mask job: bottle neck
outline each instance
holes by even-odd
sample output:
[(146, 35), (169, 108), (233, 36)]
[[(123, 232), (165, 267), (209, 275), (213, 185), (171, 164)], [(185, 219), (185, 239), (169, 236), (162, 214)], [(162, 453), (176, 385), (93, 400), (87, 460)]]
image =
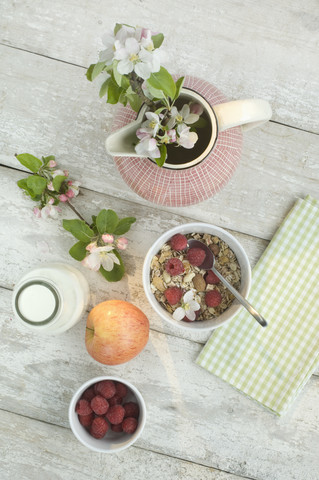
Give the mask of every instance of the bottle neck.
[(15, 299), (15, 308), (17, 313), (21, 320), (33, 326), (43, 326), (52, 322), (56, 317), (60, 309), (61, 299), (57, 289), (53, 284), (45, 280), (35, 279), (22, 285), (17, 292)]

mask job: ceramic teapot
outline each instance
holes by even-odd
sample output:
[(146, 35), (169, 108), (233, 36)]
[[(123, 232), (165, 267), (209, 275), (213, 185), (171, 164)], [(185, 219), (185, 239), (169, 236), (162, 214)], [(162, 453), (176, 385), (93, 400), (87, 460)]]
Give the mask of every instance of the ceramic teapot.
[[(197, 203), (216, 193), (227, 183), (240, 160), (242, 141), (242, 132), (252, 129), (266, 122), (271, 118), (272, 112), (270, 105), (267, 101), (258, 99), (240, 100), (228, 102), (224, 95), (215, 87), (206, 81), (193, 77), (186, 76), (180, 97), (183, 103), (196, 102), (202, 104), (208, 123), (208, 132), (203, 143), (198, 130), (199, 138), (193, 149), (187, 151), (182, 148), (171, 147), (175, 150), (174, 155), (169, 155), (163, 167), (159, 168), (154, 161), (146, 157), (142, 157), (135, 152), (134, 144), (137, 142), (136, 131), (143, 121), (147, 106), (143, 105), (137, 117), (135, 112), (128, 108), (120, 107), (115, 119), (112, 132), (106, 140), (106, 152), (113, 156), (116, 164), (124, 180), (137, 194), (153, 202), (169, 206), (181, 206)], [(177, 149), (182, 152), (181, 158), (177, 162), (174, 158)]]

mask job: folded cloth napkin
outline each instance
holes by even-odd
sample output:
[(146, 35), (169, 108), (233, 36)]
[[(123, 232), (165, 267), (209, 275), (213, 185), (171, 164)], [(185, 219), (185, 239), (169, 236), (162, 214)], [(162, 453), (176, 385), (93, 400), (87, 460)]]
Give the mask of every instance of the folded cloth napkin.
[(276, 233), (254, 269), (252, 277), (252, 286), (249, 296), (250, 303), (268, 320), (268, 326), (263, 329), (244, 308), (226, 325), (215, 330), (195, 362), (229, 383), (278, 415), (282, 415), (290, 406), (310, 377), (319, 361), (319, 202), (309, 196), (302, 200), (298, 200)]

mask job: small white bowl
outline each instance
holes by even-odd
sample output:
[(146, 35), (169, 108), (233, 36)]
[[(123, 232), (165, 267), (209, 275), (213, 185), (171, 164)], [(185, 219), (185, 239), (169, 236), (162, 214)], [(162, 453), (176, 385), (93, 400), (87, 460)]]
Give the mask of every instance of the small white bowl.
[[(72, 430), (76, 438), (84, 445), (93, 451), (105, 453), (117, 453), (131, 446), (140, 436), (144, 428), (146, 420), (146, 408), (144, 400), (137, 388), (127, 381), (120, 378), (108, 376), (101, 376), (89, 380), (82, 385), (75, 393), (72, 398), (69, 407), (69, 422)], [(104, 438), (98, 439), (92, 437), (86, 429), (79, 423), (78, 415), (75, 410), (78, 401), (86, 389), (98, 382), (103, 381), (104, 380), (111, 380), (123, 383), (130, 390), (125, 398), (125, 402), (134, 401), (139, 405), (139, 412), (138, 425), (136, 431), (132, 434), (128, 434), (124, 432), (119, 433), (113, 432), (110, 428)]]
[(165, 243), (177, 233), (185, 234), (192, 233), (206, 233), (214, 235), (218, 237), (227, 243), (236, 256), (241, 268), (241, 285), (239, 291), (243, 297), (247, 297), (249, 293), (251, 284), (251, 269), (249, 260), (243, 248), (236, 238), (222, 228), (210, 224), (197, 222), (182, 225), (172, 228), (159, 237), (150, 248), (146, 255), (143, 266), (143, 285), (146, 296), (151, 305), (158, 315), (172, 325), (189, 330), (209, 331), (221, 326), (230, 321), (242, 307), (240, 303), (236, 300), (218, 317), (202, 321), (187, 322), (174, 320), (172, 316), (156, 299), (151, 289), (150, 274), (150, 267), (152, 259), (158, 252)]

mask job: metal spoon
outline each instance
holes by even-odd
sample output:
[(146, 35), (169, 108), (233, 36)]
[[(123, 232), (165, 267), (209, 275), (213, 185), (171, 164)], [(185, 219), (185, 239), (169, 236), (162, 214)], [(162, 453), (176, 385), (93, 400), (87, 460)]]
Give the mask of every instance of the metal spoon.
[(215, 274), (221, 281), (231, 292), (236, 298), (247, 310), (259, 323), (261, 326), (265, 327), (267, 326), (267, 322), (241, 294), (222, 276), (214, 266), (215, 258), (213, 252), (209, 249), (207, 245), (202, 242), (198, 240), (192, 239), (188, 239), (188, 246), (192, 248), (200, 248), (205, 251), (206, 255), (204, 262), (198, 267), (205, 270), (212, 270)]

